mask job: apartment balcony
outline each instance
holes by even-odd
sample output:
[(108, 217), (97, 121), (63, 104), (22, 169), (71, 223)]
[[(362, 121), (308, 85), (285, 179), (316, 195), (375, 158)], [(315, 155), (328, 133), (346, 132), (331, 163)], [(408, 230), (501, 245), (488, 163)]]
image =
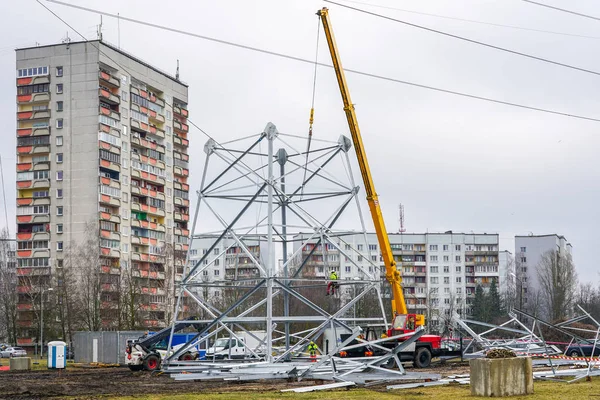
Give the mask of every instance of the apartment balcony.
[(17, 103), (20, 104), (25, 104), (36, 103), (49, 102), (50, 100), (50, 93), (46, 92), (42, 93), (35, 93), (29, 94), (17, 95)]
[(121, 189), (121, 185), (120, 181), (112, 179), (108, 177), (102, 176), (100, 176), (99, 179), (99, 183), (103, 184), (101, 185), (109, 186), (116, 189)]
[(108, 90), (107, 90), (103, 88), (99, 88), (99, 96), (102, 100), (112, 104), (119, 104), (120, 102), (120, 98), (118, 95), (114, 94)]
[(120, 267), (116, 266), (112, 266), (102, 265), (101, 267), (101, 271), (103, 274), (116, 275), (120, 275), (121, 273)]
[(20, 121), (36, 120), (41, 119), (49, 119), (51, 115), (50, 110), (44, 110), (40, 111), (27, 111), (17, 112), (17, 120)]
[(113, 110), (112, 109), (101, 106), (99, 108), (99, 113), (103, 115), (107, 116), (116, 120), (119, 121), (121, 120), (121, 116), (120, 113)]
[(166, 199), (164, 192), (160, 192), (137, 186), (132, 186), (131, 188), (131, 192), (132, 194), (136, 194), (142, 196), (146, 196), (157, 199), (165, 201)]
[(50, 240), (50, 233), (48, 232), (28, 232), (22, 233), (24, 232), (20, 233), (17, 233), (17, 241), (27, 241)]
[(182, 197), (174, 197), (174, 204), (177, 205), (182, 206), (189, 207), (189, 200), (181, 198)]
[(100, 247), (101, 255), (105, 257), (115, 258), (119, 258), (121, 257), (121, 253), (119, 249), (111, 248)]
[(132, 276), (140, 278), (145, 278), (161, 280), (165, 279), (165, 273), (163, 272), (152, 271), (142, 270), (131, 270)]
[(119, 224), (121, 223), (121, 219), (120, 216), (111, 214), (106, 212), (99, 212), (99, 218), (100, 220), (113, 222)]
[(188, 118), (189, 113), (188, 110), (179, 106), (174, 105), (173, 108), (174, 113), (185, 118)]
[(145, 132), (150, 133), (150, 126), (148, 123), (142, 122), (132, 118), (130, 118), (130, 123), (131, 127)]
[(150, 157), (142, 155), (140, 155), (139, 158), (141, 162), (159, 167), (160, 168), (165, 169), (166, 167), (165, 163), (163, 161)]
[(174, 227), (173, 233), (176, 235), (180, 236), (189, 237), (189, 230), (176, 227)]
[(181, 146), (187, 148), (189, 145), (189, 141), (186, 139), (180, 138), (179, 136), (175, 135), (173, 135), (173, 143), (176, 145)]
[(46, 84), (50, 82), (49, 75), (50, 74), (45, 74), (47, 75), (40, 75), (32, 77), (27, 77), (17, 78), (17, 86), (24, 86), (36, 84)]
[(173, 122), (173, 126), (176, 131), (178, 131), (186, 133), (189, 131), (189, 126), (186, 124), (174, 119)]
[(120, 137), (121, 135), (121, 133), (119, 129), (106, 125), (99, 123), (99, 130), (103, 132), (112, 134), (114, 136)]
[(131, 210), (145, 212), (148, 214), (163, 217), (165, 216), (165, 211), (162, 209), (144, 204), (136, 203), (132, 203), (131, 206)]
[(47, 197), (43, 198), (40, 197), (36, 198), (18, 198), (17, 201), (17, 206), (30, 206), (49, 205), (51, 200)]
[(132, 145), (137, 145), (144, 148), (149, 149), (155, 150), (161, 153), (165, 153), (165, 149), (164, 146), (152, 141), (144, 139), (138, 136), (132, 136), (131, 141)]
[(166, 182), (167, 181), (163, 178), (153, 174), (135, 169), (132, 169), (131, 174), (131, 176), (155, 183), (161, 186), (164, 186)]
[(101, 229), (100, 232), (100, 237), (105, 239), (116, 240), (121, 240), (121, 236), (119, 232), (104, 230)]
[(151, 134), (164, 139), (165, 137), (165, 131), (157, 127), (156, 125), (150, 124), (149, 127), (149, 131)]
[(28, 163), (18, 163), (17, 166), (17, 172), (24, 172), (32, 170), (33, 166), (34, 165), (30, 162)]
[(120, 165), (114, 162), (108, 161), (109, 160), (100, 159), (100, 166), (104, 167), (117, 172), (121, 172), (121, 168)]
[(189, 186), (188, 184), (176, 181), (173, 182), (174, 188), (175, 189), (176, 189), (189, 192)]
[(46, 136), (50, 135), (50, 128), (51, 127), (47, 126), (45, 127), (41, 127), (21, 128), (17, 129), (17, 135), (18, 137), (39, 136)]
[(174, 215), (174, 220), (177, 221), (189, 221), (189, 216), (188, 214), (184, 214), (177, 212), (175, 212)]
[(101, 82), (107, 86), (116, 88), (120, 87), (120, 80), (115, 77), (109, 73), (106, 72), (101, 70), (98, 75)]
[(34, 215), (18, 215), (17, 218), (17, 223), (25, 224), (42, 223), (49, 223), (50, 221), (50, 216), (47, 214), (38, 214)]
[(473, 255), (478, 256), (498, 256), (498, 250), (475, 250), (473, 253)]
[(135, 219), (132, 219), (131, 224), (132, 227), (138, 227), (142, 228), (149, 229), (161, 232), (166, 232), (166, 229), (164, 225), (156, 222), (139, 220)]
[(50, 250), (48, 249), (29, 249), (27, 250), (17, 250), (17, 256), (20, 257), (24, 258), (33, 257), (43, 257), (47, 258), (50, 257)]
[(175, 250), (182, 251), (187, 251), (189, 249), (189, 245), (185, 244), (177, 243), (175, 243)]
[(185, 168), (182, 168), (178, 166), (174, 166), (173, 170), (175, 175), (186, 177), (190, 176), (189, 175), (189, 170)]
[(158, 263), (160, 264), (164, 264), (164, 259), (160, 256), (151, 254), (135, 252), (132, 252), (131, 257), (132, 261), (141, 261)]
[(119, 207), (121, 206), (121, 202), (119, 199), (103, 194), (99, 194), (99, 203), (115, 207)]
[(133, 235), (132, 235), (131, 239), (131, 243), (133, 244), (147, 246), (153, 245), (154, 246), (158, 245), (158, 239)]
[(47, 145), (40, 145), (22, 146), (18, 146), (17, 148), (17, 152), (19, 155), (34, 154), (45, 154), (50, 152), (50, 148), (49, 144)]
[(148, 113), (150, 120), (156, 123), (162, 124), (165, 123), (165, 117), (161, 114), (151, 109), (150, 109)]
[(152, 102), (158, 105), (159, 106), (164, 108), (166, 103), (165, 102), (164, 100), (160, 98), (155, 96), (156, 95), (151, 94), (148, 99)]

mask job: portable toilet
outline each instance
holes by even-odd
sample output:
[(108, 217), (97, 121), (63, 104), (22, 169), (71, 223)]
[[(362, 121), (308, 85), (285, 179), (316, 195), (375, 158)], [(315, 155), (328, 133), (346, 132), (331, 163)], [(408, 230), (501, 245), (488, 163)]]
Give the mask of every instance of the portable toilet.
[(67, 343), (60, 341), (53, 341), (48, 343), (47, 358), (48, 356), (47, 363), (48, 369), (62, 369), (66, 368)]

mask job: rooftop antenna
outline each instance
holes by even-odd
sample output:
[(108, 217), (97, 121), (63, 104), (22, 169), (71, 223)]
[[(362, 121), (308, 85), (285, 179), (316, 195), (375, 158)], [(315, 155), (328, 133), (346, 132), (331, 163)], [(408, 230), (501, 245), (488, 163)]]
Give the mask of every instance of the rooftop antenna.
[(71, 40), (69, 37), (69, 33), (67, 30), (66, 35), (66, 36), (62, 41), (63, 44), (69, 44)]
[(177, 81), (179, 81), (179, 59), (177, 59), (177, 63), (176, 76), (175, 76)]
[(100, 15), (100, 24), (98, 26), (97, 37), (101, 42), (102, 40), (102, 27), (103, 23), (102, 19), (102, 15)]
[(120, 13), (117, 14), (118, 30), (118, 41), (117, 46), (118, 44), (118, 49), (120, 49)]
[(398, 232), (401, 233), (402, 233), (406, 232), (405, 225), (404, 227), (405, 219), (404, 212), (404, 208), (403, 204), (399, 204), (399, 228)]

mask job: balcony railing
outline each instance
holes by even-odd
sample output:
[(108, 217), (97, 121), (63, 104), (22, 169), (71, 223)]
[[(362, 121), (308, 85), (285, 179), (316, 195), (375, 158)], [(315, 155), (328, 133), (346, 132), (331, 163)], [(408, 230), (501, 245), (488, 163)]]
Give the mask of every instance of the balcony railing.
[(99, 88), (99, 97), (105, 101), (110, 102), (108, 103), (119, 104), (120, 102), (120, 97), (103, 88)]
[(99, 71), (99, 79), (110, 86), (116, 87), (120, 87), (120, 80), (108, 73), (104, 71)]

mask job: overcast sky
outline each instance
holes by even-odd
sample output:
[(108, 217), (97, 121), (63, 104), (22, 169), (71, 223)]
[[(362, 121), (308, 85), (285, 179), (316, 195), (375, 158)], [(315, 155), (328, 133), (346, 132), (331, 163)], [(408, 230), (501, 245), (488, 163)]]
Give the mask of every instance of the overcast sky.
[[(404, 203), (408, 232), (447, 231), (500, 233), (502, 248), (514, 252), (514, 234), (562, 234), (573, 244), (574, 258), (582, 281), (598, 281), (594, 239), (600, 215), (599, 165), (600, 123), (493, 104), (376, 79), (347, 74), (375, 181), (390, 232), (398, 229), (397, 206)], [(344, 67), (418, 83), (537, 107), (600, 118), (599, 76), (524, 58), (439, 35), (317, 1), (307, 0), (208, 1), (110, 0), (70, 0), (76, 4), (226, 40), (309, 59), (314, 59), (317, 27), (316, 9), (328, 5)], [(116, 20), (104, 16), (104, 39), (173, 74), (179, 58), (181, 79), (190, 84), (190, 119), (220, 141), (262, 131), (266, 123), (272, 120), (281, 131), (306, 135), (312, 89), (313, 69), (310, 65), (121, 21), (120, 34)], [(374, 4), (473, 20), (594, 37), (586, 38), (529, 31), (452, 20), (357, 4), (352, 5), (422, 25), (599, 72), (600, 57), (594, 49), (600, 45), (600, 22), (513, 0), (392, 0), (363, 0)], [(1, 114), (5, 122), (4, 143), (0, 150), (3, 159), (10, 227), (14, 232), (15, 184), (15, 48), (60, 42), (67, 34), (74, 40), (82, 39), (33, 0), (5, 2), (0, 30)], [(331, 68), (318, 68), (314, 136), (333, 140), (348, 131), (335, 78)], [(90, 40), (95, 38), (100, 16), (48, 2), (44, 3)], [(202, 149), (207, 138), (192, 127), (190, 136), (191, 188), (198, 189), (204, 157)], [(600, 17), (600, 5), (592, 0), (570, 0), (568, 8)], [(322, 34), (318, 61), (331, 62)], [(548, 4), (566, 7), (564, 1), (543, 0)]]

